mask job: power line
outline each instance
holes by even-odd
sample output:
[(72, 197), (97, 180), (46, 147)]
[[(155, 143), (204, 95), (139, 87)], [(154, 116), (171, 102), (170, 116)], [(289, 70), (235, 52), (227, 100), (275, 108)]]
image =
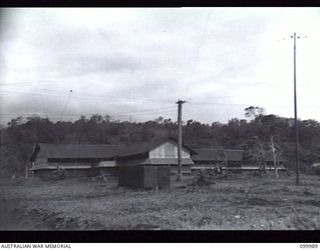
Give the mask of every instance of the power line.
[(130, 112), (118, 114), (112, 115), (115, 117), (123, 116), (132, 115), (147, 115), (149, 114), (160, 113), (158, 112), (163, 113), (172, 112), (176, 110), (174, 109), (170, 109), (166, 110), (161, 110), (155, 111), (157, 110), (152, 111), (140, 112), (135, 112), (137, 113)]
[[(99, 96), (89, 96), (87, 95), (83, 96), (77, 95), (73, 95), (72, 98), (83, 99), (97, 99), (101, 100), (106, 101), (105, 99), (114, 100), (120, 102), (133, 102), (131, 101), (138, 102), (140, 101), (145, 102), (164, 102), (166, 103), (171, 102), (171, 103), (174, 101), (167, 99), (158, 100), (154, 99), (136, 98), (127, 98), (113, 97), (105, 96), (107, 97)], [(55, 96), (66, 96), (66, 94), (57, 94), (49, 93), (33, 92), (23, 91), (17, 90), (19, 91), (9, 90), (2, 90), (2, 92), (7, 92), (27, 94), (36, 95)]]
[(201, 105), (229, 105), (244, 106), (252, 105), (252, 104), (236, 103), (226, 103), (210, 102), (194, 101), (193, 102), (191, 99), (190, 104)]
[[(170, 111), (177, 110), (174, 108), (168, 107), (164, 107), (162, 108), (150, 109), (133, 111), (119, 112), (106, 112), (110, 115), (115, 115), (130, 114), (143, 113), (147, 112), (164, 111)], [(91, 113), (74, 113), (64, 114), (64, 116), (84, 115), (93, 115), (98, 113), (89, 112)], [(3, 115), (18, 115), (22, 113), (2, 113), (4, 114), (0, 114), (0, 116)], [(32, 113), (27, 113), (30, 115), (32, 115), (36, 113), (38, 114), (44, 112), (34, 112)], [(46, 112), (46, 114), (49, 114), (54, 115), (59, 113), (50, 113)], [(24, 113), (25, 114), (26, 116), (26, 113)]]
[[(132, 112), (117, 114), (119, 115), (111, 115), (111, 119), (112, 118), (120, 117), (124, 117), (130, 115), (139, 116), (157, 114), (157, 115), (168, 114), (173, 114), (174, 109), (169, 109), (171, 110), (162, 110), (164, 111), (159, 110), (158, 112), (156, 111), (142, 112), (130, 113)], [(17, 117), (28, 118), (34, 116), (39, 116), (44, 114), (34, 114), (34, 113), (29, 115), (11, 114), (0, 114), (0, 117), (8, 118), (13, 117), (11, 118)], [(95, 115), (95, 113), (90, 113), (86, 114), (80, 113), (78, 114), (64, 114), (63, 117), (74, 117), (76, 116)], [(49, 115), (49, 117), (54, 118), (61, 118), (61, 115)], [(110, 115), (111, 114), (104, 114), (106, 115)], [(104, 115), (103, 113), (102, 116)]]
[[(74, 95), (73, 93), (72, 98), (83, 99), (97, 99), (105, 101), (108, 101), (104, 99), (126, 102), (130, 102), (134, 101), (135, 102), (139, 101), (146, 102), (161, 102), (166, 103), (173, 102), (169, 99), (159, 99), (157, 100), (156, 98), (152, 99), (138, 98), (128, 98), (112, 97), (106, 96), (108, 97), (96, 96), (87, 96), (89, 95), (84, 96)], [(205, 97), (189, 98), (191, 104), (212, 104), (217, 105), (215, 104), (226, 105), (241, 105), (246, 106), (252, 104), (241, 104), (221, 103), (211, 102), (195, 101), (193, 100), (204, 99), (214, 99), (212, 98), (218, 99), (234, 97), (235, 96), (217, 96), (213, 97)], [(5, 90), (1, 92), (5, 92), (22, 93), (26, 94), (52, 96), (65, 96), (65, 94), (59, 94), (47, 93), (35, 92), (19, 91), (21, 90), (16, 91), (10, 90)]]
[(185, 98), (189, 101), (188, 102), (195, 100), (204, 99), (221, 99), (235, 97), (240, 97), (238, 96), (233, 95), (231, 96), (207, 96), (201, 97), (189, 98)]
[[(140, 101), (145, 102), (162, 102), (167, 103), (172, 102), (171, 100), (167, 99), (159, 99), (157, 100), (156, 98), (152, 99), (138, 98), (129, 98), (111, 97), (87, 96), (89, 95), (84, 96), (74, 95), (73, 93), (72, 98), (83, 99), (97, 99), (105, 101), (108, 101), (104, 99), (112, 100), (116, 100), (118, 102), (133, 102), (131, 101), (138, 102)], [(232, 96), (214, 96), (216, 97), (189, 98), (190, 102), (190, 104), (202, 105), (212, 105), (210, 104), (217, 105), (230, 105), (247, 106), (252, 104), (227, 103), (207, 102), (201, 101), (197, 101), (195, 100), (202, 99), (208, 99), (213, 98), (217, 99), (228, 98)], [(39, 95), (52, 96), (65, 96), (65, 94), (58, 94), (46, 93), (36, 92), (18, 91), (6, 90), (2, 92), (9, 92), (22, 93), (35, 95), (35, 94)]]
[[(77, 97), (92, 98), (97, 98), (102, 99), (106, 98), (132, 100), (145, 100), (152, 101), (155, 99), (141, 98), (130, 98), (126, 97), (126, 98), (113, 97), (91, 96), (85, 95), (87, 96), (79, 96)], [(238, 96), (233, 95), (231, 96), (210, 96), (191, 98), (187, 98), (188, 101), (203, 99), (221, 99), (235, 97), (240, 97)], [(21, 91), (21, 87), (18, 87), (20, 88), (14, 87), (8, 87), (14, 90), (6, 90), (3, 92), (7, 92), (26, 93), (35, 93), (33, 92), (25, 91)], [(40, 90), (51, 91), (49, 92), (56, 91), (57, 93), (57, 89), (55, 87), (54, 89), (42, 88), (37, 87), (37, 90)], [(64, 96), (66, 91), (65, 89), (61, 89), (60, 93), (54, 94), (55, 95), (59, 95)], [(163, 99), (164, 101), (168, 101), (172, 102), (172, 100), (170, 99)], [(48, 94), (46, 93), (37, 92), (40, 94), (42, 94), (46, 95)], [(29, 88), (22, 87), (23, 88), (24, 88), (27, 90), (31, 89)], [(62, 90), (65, 93), (61, 93)], [(52, 95), (53, 94), (49, 94), (47, 95)]]
[[(176, 113), (172, 111), (168, 111), (166, 112), (162, 112), (156, 115), (159, 116), (160, 114), (160, 116), (165, 114), (168, 115), (172, 115)], [(134, 117), (136, 116), (140, 116), (149, 115), (156, 114), (154, 113), (143, 113), (139, 114), (135, 114)], [(114, 116), (117, 117), (121, 117), (131, 115), (129, 114), (125, 115)]]

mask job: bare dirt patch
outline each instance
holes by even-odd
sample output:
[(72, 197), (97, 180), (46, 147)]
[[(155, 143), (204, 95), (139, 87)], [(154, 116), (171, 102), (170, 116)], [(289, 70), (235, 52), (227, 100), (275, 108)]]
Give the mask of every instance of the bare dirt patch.
[(227, 178), (213, 177), (203, 185), (197, 185), (196, 177), (192, 176), (186, 177), (183, 183), (176, 183), (173, 177), (171, 190), (149, 191), (118, 188), (116, 182), (106, 183), (88, 178), (84, 179), (43, 182), (35, 179), (2, 180), (0, 184), (1, 193), (0, 202), (0, 226), (2, 230), (138, 230), (237, 230), (275, 230), (279, 229), (310, 230), (320, 229), (320, 176), (302, 175), (302, 186), (295, 186), (294, 176), (281, 176), (278, 180), (272, 176), (258, 177), (244, 173), (242, 174), (230, 174)]

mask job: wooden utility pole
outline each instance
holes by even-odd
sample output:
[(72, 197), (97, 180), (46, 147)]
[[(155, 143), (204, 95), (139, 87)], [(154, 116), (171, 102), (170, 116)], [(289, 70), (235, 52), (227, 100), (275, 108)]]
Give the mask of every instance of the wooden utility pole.
[(299, 134), (297, 116), (297, 100), (296, 81), (296, 38), (297, 38), (301, 38), (299, 36), (297, 37), (296, 34), (295, 32), (293, 36), (290, 37), (294, 39), (294, 49), (293, 47), (294, 53), (294, 111), (295, 129), (295, 152), (296, 170), (296, 185), (299, 185), (300, 183), (300, 176), (299, 171), (300, 173), (299, 158), (299, 147), (298, 149), (299, 141)]
[(178, 107), (178, 162), (177, 177), (177, 181), (182, 181), (182, 161), (181, 157), (182, 143), (182, 104), (186, 102), (185, 101), (179, 100), (177, 101)]

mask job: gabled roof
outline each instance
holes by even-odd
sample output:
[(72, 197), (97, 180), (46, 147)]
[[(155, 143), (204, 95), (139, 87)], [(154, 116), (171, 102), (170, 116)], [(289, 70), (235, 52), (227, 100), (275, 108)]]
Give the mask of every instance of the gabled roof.
[[(154, 140), (150, 142), (143, 143), (131, 146), (118, 145), (102, 144), (56, 144), (38, 143), (31, 157), (32, 162), (40, 151), (46, 158), (56, 159), (82, 159), (86, 158), (101, 159), (110, 159), (112, 158), (139, 155), (146, 153), (160, 145), (166, 142), (171, 141), (177, 143), (175, 139), (171, 138), (164, 138), (162, 139)], [(195, 151), (187, 146), (183, 145), (183, 147), (187, 149), (192, 153), (196, 153)]]
[(73, 158), (77, 159), (84, 158), (99, 158), (103, 159), (110, 158), (114, 157), (119, 154), (119, 153), (123, 147), (119, 145), (97, 144), (54, 144), (38, 143), (36, 147), (31, 158), (34, 159), (39, 152), (44, 155), (48, 158), (55, 158), (53, 159), (60, 158), (58, 159), (69, 158), (67, 159)]
[[(145, 154), (164, 143), (168, 142), (169, 141), (176, 143), (178, 142), (175, 139), (171, 138), (161, 138), (163, 139), (154, 140), (152, 141), (139, 144), (128, 147), (122, 148), (121, 152), (119, 155), (119, 157), (125, 157), (129, 156)], [(196, 153), (194, 150), (189, 147), (185, 145), (182, 146), (190, 151), (190, 153)]]
[(192, 156), (192, 159), (195, 161), (223, 161), (224, 159), (223, 153), (225, 152), (226, 156), (228, 161), (242, 161), (243, 157), (243, 150), (223, 149), (210, 148), (206, 148), (204, 149), (196, 149), (197, 155)]

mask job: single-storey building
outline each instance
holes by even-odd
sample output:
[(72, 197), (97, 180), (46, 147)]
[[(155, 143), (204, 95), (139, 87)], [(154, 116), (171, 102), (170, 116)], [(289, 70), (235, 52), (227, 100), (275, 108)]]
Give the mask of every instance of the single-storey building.
[[(258, 164), (251, 159), (252, 160), (246, 160), (248, 159), (244, 160), (242, 164), (241, 169), (246, 170), (259, 170), (260, 168), (259, 164)], [(273, 170), (275, 169), (274, 164), (274, 159), (272, 153), (268, 153), (270, 154), (267, 154), (265, 160), (265, 164), (266, 170)], [(286, 170), (287, 161), (286, 160), (283, 156), (278, 156), (276, 160), (278, 165), (278, 169), (279, 171), (283, 171)]]
[[(111, 177), (116, 177), (120, 186), (135, 188), (165, 188), (170, 186), (170, 174), (177, 172), (178, 154), (178, 146), (176, 140), (168, 138), (135, 145), (130, 147), (121, 145), (109, 145), (69, 144), (50, 144), (40, 143), (35, 146), (30, 160), (31, 164), (31, 170), (35, 176), (45, 179), (52, 179), (72, 177), (92, 177), (101, 174)], [(190, 167), (194, 164), (190, 155), (196, 153), (190, 147), (182, 146), (182, 173), (191, 173)]]
[[(178, 150), (178, 146), (176, 141), (172, 139), (163, 139), (129, 147), (124, 149), (118, 156), (119, 178), (119, 186), (125, 186), (133, 188), (143, 188), (147, 189), (152, 188), (166, 188), (170, 186), (170, 174), (177, 171)], [(196, 153), (192, 149), (186, 146), (183, 146), (181, 155), (182, 161), (182, 173), (186, 173), (191, 172), (191, 166), (194, 164), (191, 158), (191, 154)]]
[(112, 174), (116, 172), (115, 167), (115, 158), (119, 151), (122, 147), (118, 145), (105, 145), (75, 144), (54, 144), (38, 143), (34, 148), (30, 161), (31, 162), (31, 166), (30, 170), (32, 171), (34, 176), (44, 179), (52, 179), (68, 177), (76, 177), (95, 176), (102, 172), (108, 172)]
[(197, 154), (192, 155), (192, 159), (195, 164), (192, 168), (193, 171), (202, 170), (225, 170), (226, 166), (230, 169), (240, 169), (242, 164), (243, 156), (243, 150), (224, 149), (210, 148), (205, 148), (201, 149), (195, 149)]
[[(194, 149), (198, 153), (191, 156), (195, 164), (192, 168), (192, 171), (207, 170), (223, 171), (227, 168), (232, 171), (233, 170), (239, 171), (244, 170), (259, 170), (260, 167), (259, 164), (251, 159), (245, 159), (244, 154), (244, 150), (226, 149), (207, 148), (203, 149)], [(266, 158), (266, 170), (274, 170), (274, 163), (272, 154), (268, 154)], [(284, 157), (280, 157), (277, 159), (278, 165), (278, 170), (286, 170), (286, 161)]]

